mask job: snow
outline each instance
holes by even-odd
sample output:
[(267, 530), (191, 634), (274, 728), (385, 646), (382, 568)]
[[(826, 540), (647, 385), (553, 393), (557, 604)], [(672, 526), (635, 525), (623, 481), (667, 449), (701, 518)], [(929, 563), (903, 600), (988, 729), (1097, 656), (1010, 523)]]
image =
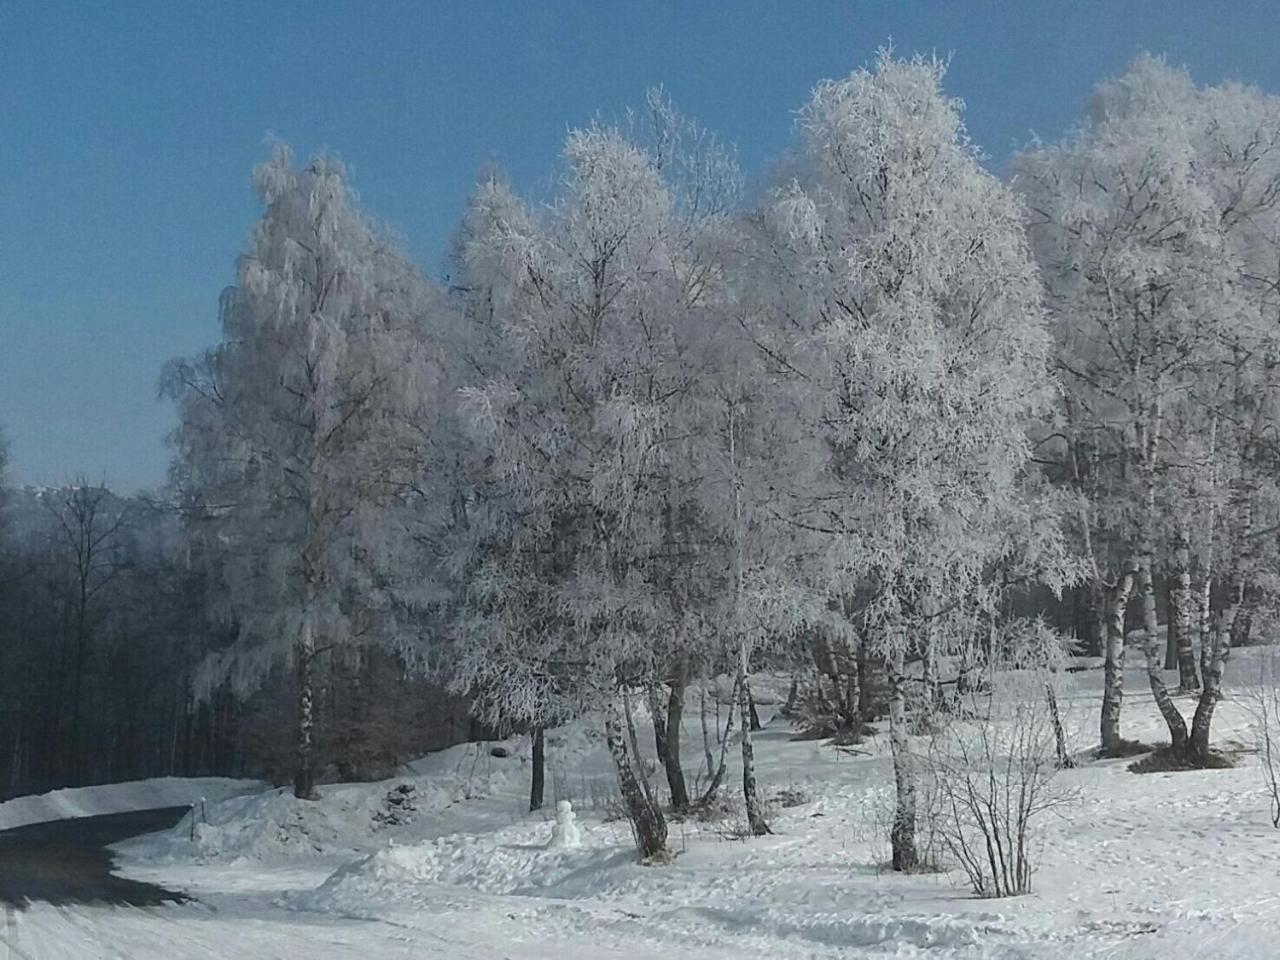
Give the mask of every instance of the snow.
[(263, 790), (266, 785), (258, 781), (226, 778), (179, 778), (169, 777), (85, 787), (65, 788), (38, 795), (23, 796), (0, 803), (0, 830), (58, 820), (187, 805), (203, 800), (214, 803), (239, 795)]
[(551, 839), (547, 849), (558, 850), (576, 849), (581, 847), (581, 830), (576, 824), (576, 815), (573, 811), (571, 800), (563, 799), (556, 803), (556, 817)]
[[(324, 786), (318, 802), (297, 800), (289, 787), (276, 788), (207, 806), (203, 817), (193, 828), (186, 822), (167, 832), (126, 843), (122, 849), (153, 862), (185, 862), (247, 864), (313, 857), (349, 857), (379, 849), (392, 840), (429, 834), (438, 815), (455, 806), (487, 797), (521, 767), (524, 756), (515, 742), (463, 744), (410, 764), (402, 777), (375, 784), (341, 784)], [(404, 784), (411, 785), (415, 810), (409, 823), (398, 826), (379, 821), (378, 814), (388, 812), (387, 794)], [(493, 758), (491, 748), (503, 745), (514, 755), (505, 759)]]
[[(671, 825), (675, 863), (655, 868), (636, 864), (626, 823), (611, 818), (603, 790), (609, 761), (582, 724), (548, 736), (548, 800), (573, 799), (581, 848), (549, 850), (554, 813), (527, 814), (528, 745), (508, 740), (509, 757), (492, 758), (489, 744), (460, 746), (414, 763), (404, 777), (374, 784), (323, 787), (319, 802), (300, 805), (279, 791), (210, 804), (208, 830), (193, 843), (178, 829), (118, 847), (126, 875), (191, 891), (199, 901), (152, 911), (36, 906), (10, 915), (9, 939), (25, 956), (284, 957), (546, 958), (751, 958), (922, 957), (973, 960), (1200, 955), (1269, 960), (1280, 937), (1279, 832), (1272, 828), (1256, 758), (1247, 699), (1237, 686), (1221, 705), (1214, 740), (1237, 757), (1236, 769), (1136, 776), (1125, 761), (1090, 762), (1061, 776), (1076, 799), (1046, 819), (1043, 858), (1031, 895), (1005, 900), (976, 900), (956, 872), (901, 876), (888, 871), (884, 827), (891, 804), (891, 768), (883, 732), (854, 752), (795, 739), (779, 718), (755, 738), (758, 770), (775, 834), (756, 840), (736, 840), (734, 814)], [(1072, 675), (1077, 687), (1061, 702), (1072, 745), (1084, 752), (1096, 739), (1100, 671)], [(1127, 673), (1124, 735), (1158, 743), (1163, 727), (1140, 670)], [(411, 821), (386, 827), (373, 821), (389, 791), (409, 779), (421, 796)], [(686, 714), (685, 749), (691, 780), (701, 749), (696, 708)], [(1253, 650), (1235, 652), (1230, 671), (1238, 679), (1250, 673)]]

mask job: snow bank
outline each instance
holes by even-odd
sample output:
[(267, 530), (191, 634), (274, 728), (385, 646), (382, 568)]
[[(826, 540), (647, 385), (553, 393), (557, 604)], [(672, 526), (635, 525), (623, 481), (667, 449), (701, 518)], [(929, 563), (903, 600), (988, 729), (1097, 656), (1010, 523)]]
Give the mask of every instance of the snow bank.
[(203, 799), (210, 802), (219, 802), (229, 797), (261, 791), (267, 786), (259, 781), (222, 778), (175, 778), (169, 777), (94, 786), (58, 789), (45, 794), (24, 796), (0, 803), (0, 830), (58, 820), (187, 805)]
[[(311, 855), (357, 855), (387, 843), (389, 838), (415, 834), (434, 815), (465, 801), (486, 798), (513, 776), (524, 776), (519, 756), (490, 757), (491, 743), (458, 745), (409, 766), (407, 776), (371, 783), (321, 785), (319, 800), (306, 801), (295, 799), (290, 788), (276, 788), (255, 795), (232, 797), (206, 807), (204, 818), (193, 826), (186, 820), (169, 831), (127, 842), (122, 848), (135, 860), (158, 862), (267, 861)], [(413, 811), (408, 823), (387, 825), (388, 795), (404, 785), (412, 786)], [(504, 744), (512, 755), (515, 745)]]
[(425, 902), (437, 896), (441, 887), (464, 888), (486, 894), (555, 896), (563, 893), (568, 880), (571, 886), (591, 887), (607, 873), (637, 871), (633, 849), (613, 844), (569, 850), (550, 850), (546, 844), (547, 825), (539, 825), (535, 836), (524, 827), (499, 838), (466, 834), (441, 837), (410, 846), (391, 846), (337, 869), (318, 889), (293, 897), (290, 904), (298, 908), (355, 917), (374, 917), (390, 906), (403, 907)]

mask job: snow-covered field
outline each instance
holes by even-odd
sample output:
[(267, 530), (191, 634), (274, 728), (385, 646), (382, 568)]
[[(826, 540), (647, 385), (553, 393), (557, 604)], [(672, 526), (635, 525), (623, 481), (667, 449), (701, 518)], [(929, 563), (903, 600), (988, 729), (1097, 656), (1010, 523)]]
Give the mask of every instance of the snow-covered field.
[[(607, 816), (610, 775), (606, 753), (579, 728), (549, 737), (548, 791), (573, 798), (584, 840), (581, 849), (548, 851), (552, 813), (525, 814), (528, 766), (524, 745), (512, 741), (513, 756), (495, 759), (486, 744), (456, 747), (415, 764), (405, 777), (379, 784), (326, 787), (318, 804), (300, 804), (282, 791), (213, 803), (193, 842), (189, 824), (121, 847), (124, 874), (193, 892), (199, 902), (152, 910), (34, 907), (10, 913), (6, 937), (15, 957), (279, 957), (600, 958), (803, 958), (856, 957), (1041, 958), (1205, 956), (1259, 960), (1280, 955), (1280, 832), (1272, 828), (1253, 743), (1251, 712), (1238, 690), (1221, 706), (1214, 739), (1223, 748), (1240, 750), (1237, 769), (1136, 776), (1123, 761), (1094, 762), (1061, 775), (1078, 799), (1047, 818), (1043, 859), (1032, 895), (1006, 900), (975, 900), (958, 873), (899, 876), (884, 869), (890, 768), (884, 736), (852, 751), (792, 739), (783, 720), (770, 721), (756, 743), (760, 778), (772, 802), (773, 837), (733, 840), (734, 820), (671, 825), (676, 862), (667, 868), (636, 865), (626, 825)], [(1064, 705), (1073, 739), (1083, 751), (1096, 741), (1098, 675), (1076, 674), (1077, 688)], [(1158, 743), (1163, 728), (1140, 671), (1127, 676), (1125, 735)], [(417, 812), (407, 824), (378, 823), (388, 793), (402, 783), (413, 783)], [(696, 708), (687, 716), (685, 758), (691, 774), (702, 753)], [(1243, 650), (1231, 662), (1236, 679), (1250, 674), (1251, 657)]]

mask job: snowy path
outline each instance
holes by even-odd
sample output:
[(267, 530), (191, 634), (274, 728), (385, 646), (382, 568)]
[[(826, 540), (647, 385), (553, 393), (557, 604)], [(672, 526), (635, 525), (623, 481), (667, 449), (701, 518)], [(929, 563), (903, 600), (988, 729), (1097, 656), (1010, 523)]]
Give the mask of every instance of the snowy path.
[(146, 906), (181, 899), (181, 895), (158, 886), (115, 876), (108, 845), (128, 837), (175, 826), (188, 811), (187, 807), (169, 808), (38, 823), (0, 832), (0, 901), (18, 907), (31, 900), (63, 904), (101, 902)]

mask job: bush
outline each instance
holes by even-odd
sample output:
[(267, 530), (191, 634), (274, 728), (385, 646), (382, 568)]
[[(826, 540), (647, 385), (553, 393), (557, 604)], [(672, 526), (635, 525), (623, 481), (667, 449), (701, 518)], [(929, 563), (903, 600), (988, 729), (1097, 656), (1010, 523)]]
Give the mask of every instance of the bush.
[(1070, 795), (1053, 782), (1058, 772), (1056, 739), (1045, 693), (1045, 677), (1035, 673), (1001, 675), (984, 691), (965, 694), (964, 717), (934, 733), (923, 761), (928, 796), (923, 813), (947, 854), (963, 869), (974, 892), (981, 897), (1002, 897), (1029, 893), (1040, 847), (1038, 828), (1044, 813), (1068, 801)]
[(1280, 828), (1280, 658), (1273, 648), (1260, 655), (1258, 677), (1248, 687), (1245, 698), (1253, 714), (1261, 770), (1270, 801), (1270, 810), (1273, 826)]

